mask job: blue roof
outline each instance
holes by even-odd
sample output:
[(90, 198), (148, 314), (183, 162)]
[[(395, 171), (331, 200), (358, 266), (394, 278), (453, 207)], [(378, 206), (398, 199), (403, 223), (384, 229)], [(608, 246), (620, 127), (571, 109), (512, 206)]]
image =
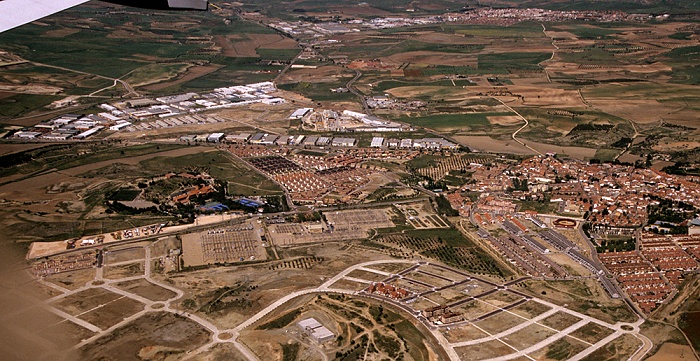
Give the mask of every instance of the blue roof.
[(238, 202), (239, 204), (250, 207), (258, 207), (264, 204), (261, 202), (245, 198), (242, 198), (238, 200)]

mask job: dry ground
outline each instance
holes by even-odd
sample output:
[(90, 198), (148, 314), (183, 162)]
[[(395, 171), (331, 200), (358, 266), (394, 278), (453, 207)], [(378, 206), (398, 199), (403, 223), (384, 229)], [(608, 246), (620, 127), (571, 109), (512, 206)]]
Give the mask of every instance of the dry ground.
[(144, 279), (140, 279), (136, 280), (119, 283), (115, 286), (117, 287), (131, 293), (133, 293), (153, 301), (165, 301), (177, 295), (171, 291), (151, 283)]
[(647, 359), (649, 361), (692, 361), (697, 360), (690, 346), (686, 345), (681, 345), (667, 342), (662, 345), (657, 352)]
[(169, 313), (152, 313), (145, 315), (84, 347), (80, 351), (84, 360), (107, 360), (142, 359), (140, 355), (151, 353), (157, 354), (154, 349), (160, 349), (160, 359), (169, 354), (174, 355), (181, 355), (206, 343), (209, 338), (209, 333), (197, 324), (185, 318)]
[(195, 79), (203, 76), (218, 70), (224, 66), (214, 64), (213, 65), (199, 66), (190, 67), (187, 71), (180, 75), (175, 79), (148, 85), (143, 87), (145, 90), (152, 91), (156, 91), (164, 89), (173, 86), (188, 82)]

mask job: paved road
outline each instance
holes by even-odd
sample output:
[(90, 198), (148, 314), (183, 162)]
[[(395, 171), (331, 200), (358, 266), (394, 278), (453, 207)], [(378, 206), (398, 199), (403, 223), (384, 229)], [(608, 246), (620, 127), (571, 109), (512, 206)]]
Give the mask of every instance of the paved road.
[[(186, 317), (209, 331), (212, 335), (209, 342), (184, 356), (182, 360), (189, 359), (208, 350), (218, 343), (232, 343), (246, 359), (254, 361), (259, 359), (253, 352), (237, 340), (241, 332), (294, 298), (315, 293), (332, 293), (363, 296), (393, 305), (411, 314), (424, 324), (452, 361), (460, 360), (455, 348), (479, 344), (487, 341), (498, 340), (521, 330), (558, 312), (565, 312), (580, 318), (579, 322), (527, 348), (502, 357), (491, 359), (491, 361), (511, 360), (529, 354), (558, 340), (586, 324), (591, 322), (614, 330), (613, 334), (585, 349), (570, 360), (576, 361), (582, 359), (616, 338), (626, 333), (630, 333), (642, 341), (642, 345), (630, 359), (634, 361), (641, 360), (654, 346), (647, 338), (640, 334), (638, 326), (645, 321), (641, 318), (636, 322), (628, 325), (633, 328), (630, 332), (622, 329), (624, 322), (613, 325), (543, 300), (532, 298), (532, 300), (550, 307), (549, 310), (531, 319), (520, 316), (524, 322), (500, 333), (476, 340), (449, 343), (438, 327), (433, 327), (420, 313), (403, 303), (378, 296), (344, 289), (332, 288), (333, 284), (344, 278), (365, 284), (370, 281), (348, 277), (348, 274), (356, 270), (362, 270), (388, 276), (399, 276), (371, 268), (372, 265), (391, 263), (412, 264), (408, 269), (414, 269), (421, 265), (430, 265), (442, 268), (476, 279), (458, 270), (432, 263), (407, 260), (384, 260), (367, 262), (351, 266), (332, 277), (318, 287), (298, 291), (282, 297), (234, 328), (228, 329), (221, 329), (206, 319), (171, 307), (171, 303), (183, 297), (184, 292), (170, 285), (162, 283), (152, 278), (152, 256), (150, 247), (145, 247), (145, 270), (143, 275), (114, 279), (104, 279), (101, 268), (96, 269), (95, 279), (85, 285), (74, 290), (69, 290), (49, 282), (38, 281), (63, 293), (49, 300), (48, 304), (90, 288), (101, 288), (144, 304), (144, 309), (103, 330), (79, 318), (50, 306), (51, 311), (64, 318), (94, 332), (93, 336), (73, 347), (77, 349), (102, 337), (150, 312), (171, 312)], [(143, 297), (118, 288), (113, 284), (138, 279), (143, 279), (173, 292), (174, 296), (163, 302), (152, 301)], [(501, 311), (511, 313), (505, 306)]]
[(489, 341), (502, 338), (527, 327), (548, 317), (558, 312), (558, 309), (550, 309), (550, 310), (535, 317), (525, 322), (521, 323), (514, 327), (496, 334), (486, 337), (478, 339), (454, 343), (451, 344), (452, 347), (460, 347), (472, 345)]
[(359, 99), (361, 104), (363, 108), (364, 113), (369, 114), (370, 114), (370, 110), (368, 106), (365, 98), (364, 95), (360, 94), (353, 86), (354, 83), (363, 75), (359, 70), (355, 70), (356, 75), (355, 76), (355, 77), (348, 81), (346, 85), (346, 88)]

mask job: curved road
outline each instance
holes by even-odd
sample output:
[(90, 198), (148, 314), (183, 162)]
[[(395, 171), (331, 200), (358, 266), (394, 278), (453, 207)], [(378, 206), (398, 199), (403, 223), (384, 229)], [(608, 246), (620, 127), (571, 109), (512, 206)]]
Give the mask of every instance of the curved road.
[(517, 115), (520, 119), (524, 121), (525, 124), (514, 132), (511, 136), (513, 140), (537, 154), (542, 155), (542, 153), (531, 147), (526, 144), (520, 140), (516, 138), (517, 134), (527, 127), (529, 126), (529, 121), (518, 112), (504, 102), (504, 101), (494, 96), (490, 97), (498, 101), (509, 110)]
[[(107, 329), (103, 330), (79, 318), (80, 314), (74, 315), (49, 307), (56, 314), (94, 332), (93, 336), (82, 341), (72, 348), (77, 349), (104, 336), (150, 312), (171, 312), (187, 318), (208, 330), (212, 335), (209, 342), (185, 355), (181, 360), (187, 360), (208, 350), (219, 343), (232, 343), (246, 359), (254, 361), (259, 359), (251, 350), (237, 340), (241, 332), (294, 298), (315, 293), (333, 293), (367, 297), (396, 306), (412, 315), (426, 325), (427, 320), (421, 317), (419, 312), (414, 310), (403, 303), (378, 296), (350, 290), (332, 288), (333, 284), (344, 278), (353, 271), (365, 269), (369, 266), (390, 263), (401, 263), (414, 266), (408, 269), (413, 269), (429, 263), (412, 260), (382, 260), (366, 262), (351, 266), (325, 281), (320, 286), (291, 293), (277, 300), (234, 328), (221, 329), (202, 317), (170, 307), (172, 303), (185, 295), (183, 291), (170, 285), (157, 281), (151, 277), (152, 256), (150, 246), (145, 246), (145, 258), (130, 262), (144, 262), (144, 274), (120, 279), (103, 279), (102, 268), (97, 268), (94, 280), (75, 290), (69, 290), (52, 283), (42, 280), (38, 281), (61, 292), (61, 294), (48, 300), (48, 304), (90, 288), (102, 288), (108, 291), (134, 300), (144, 304), (144, 309), (124, 319)], [(588, 348), (574, 356), (570, 360), (579, 361), (623, 334), (630, 333), (643, 343), (629, 359), (635, 361), (643, 359), (653, 346), (650, 340), (639, 333), (639, 325), (645, 321), (641, 317), (633, 324), (618, 323), (613, 325), (543, 300), (532, 298), (532, 300), (549, 307), (548, 311), (500, 333), (476, 340), (450, 343), (440, 331), (431, 326), (430, 333), (439, 344), (451, 361), (461, 360), (454, 348), (501, 339), (558, 312), (565, 312), (578, 317), (580, 321), (529, 347), (504, 356), (491, 359), (490, 361), (504, 361), (518, 358), (545, 347), (588, 323), (595, 323), (614, 330), (612, 334), (594, 344), (588, 344)], [(144, 279), (163, 288), (172, 291), (175, 295), (162, 302), (151, 300), (116, 287), (115, 284), (130, 280)], [(93, 309), (85, 311), (81, 314), (88, 313), (105, 305), (99, 305)], [(389, 273), (371, 269), (381, 274)], [(114, 264), (125, 264), (121, 262)]]

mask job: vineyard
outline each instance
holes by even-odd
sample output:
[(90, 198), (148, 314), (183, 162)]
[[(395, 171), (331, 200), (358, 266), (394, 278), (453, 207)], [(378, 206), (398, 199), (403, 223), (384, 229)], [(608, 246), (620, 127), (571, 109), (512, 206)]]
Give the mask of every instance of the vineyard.
[(477, 246), (466, 239), (457, 230), (446, 230), (416, 231), (399, 234), (389, 234), (376, 239), (380, 243), (395, 247), (441, 261), (447, 265), (469, 271), (478, 274), (489, 274), (504, 277), (511, 273), (499, 267), (495, 260)]
[(432, 164), (428, 166), (415, 169), (415, 172), (420, 175), (428, 177), (437, 182), (445, 177), (452, 171), (468, 171), (470, 168), (470, 163), (482, 164), (488, 159), (464, 155), (458, 156), (443, 157), (438, 160), (431, 162)]
[(295, 269), (308, 269), (312, 268), (315, 263), (323, 262), (323, 258), (313, 256), (311, 257), (305, 257), (292, 260), (288, 261), (279, 262), (272, 265), (267, 268), (273, 270), (288, 268)]

